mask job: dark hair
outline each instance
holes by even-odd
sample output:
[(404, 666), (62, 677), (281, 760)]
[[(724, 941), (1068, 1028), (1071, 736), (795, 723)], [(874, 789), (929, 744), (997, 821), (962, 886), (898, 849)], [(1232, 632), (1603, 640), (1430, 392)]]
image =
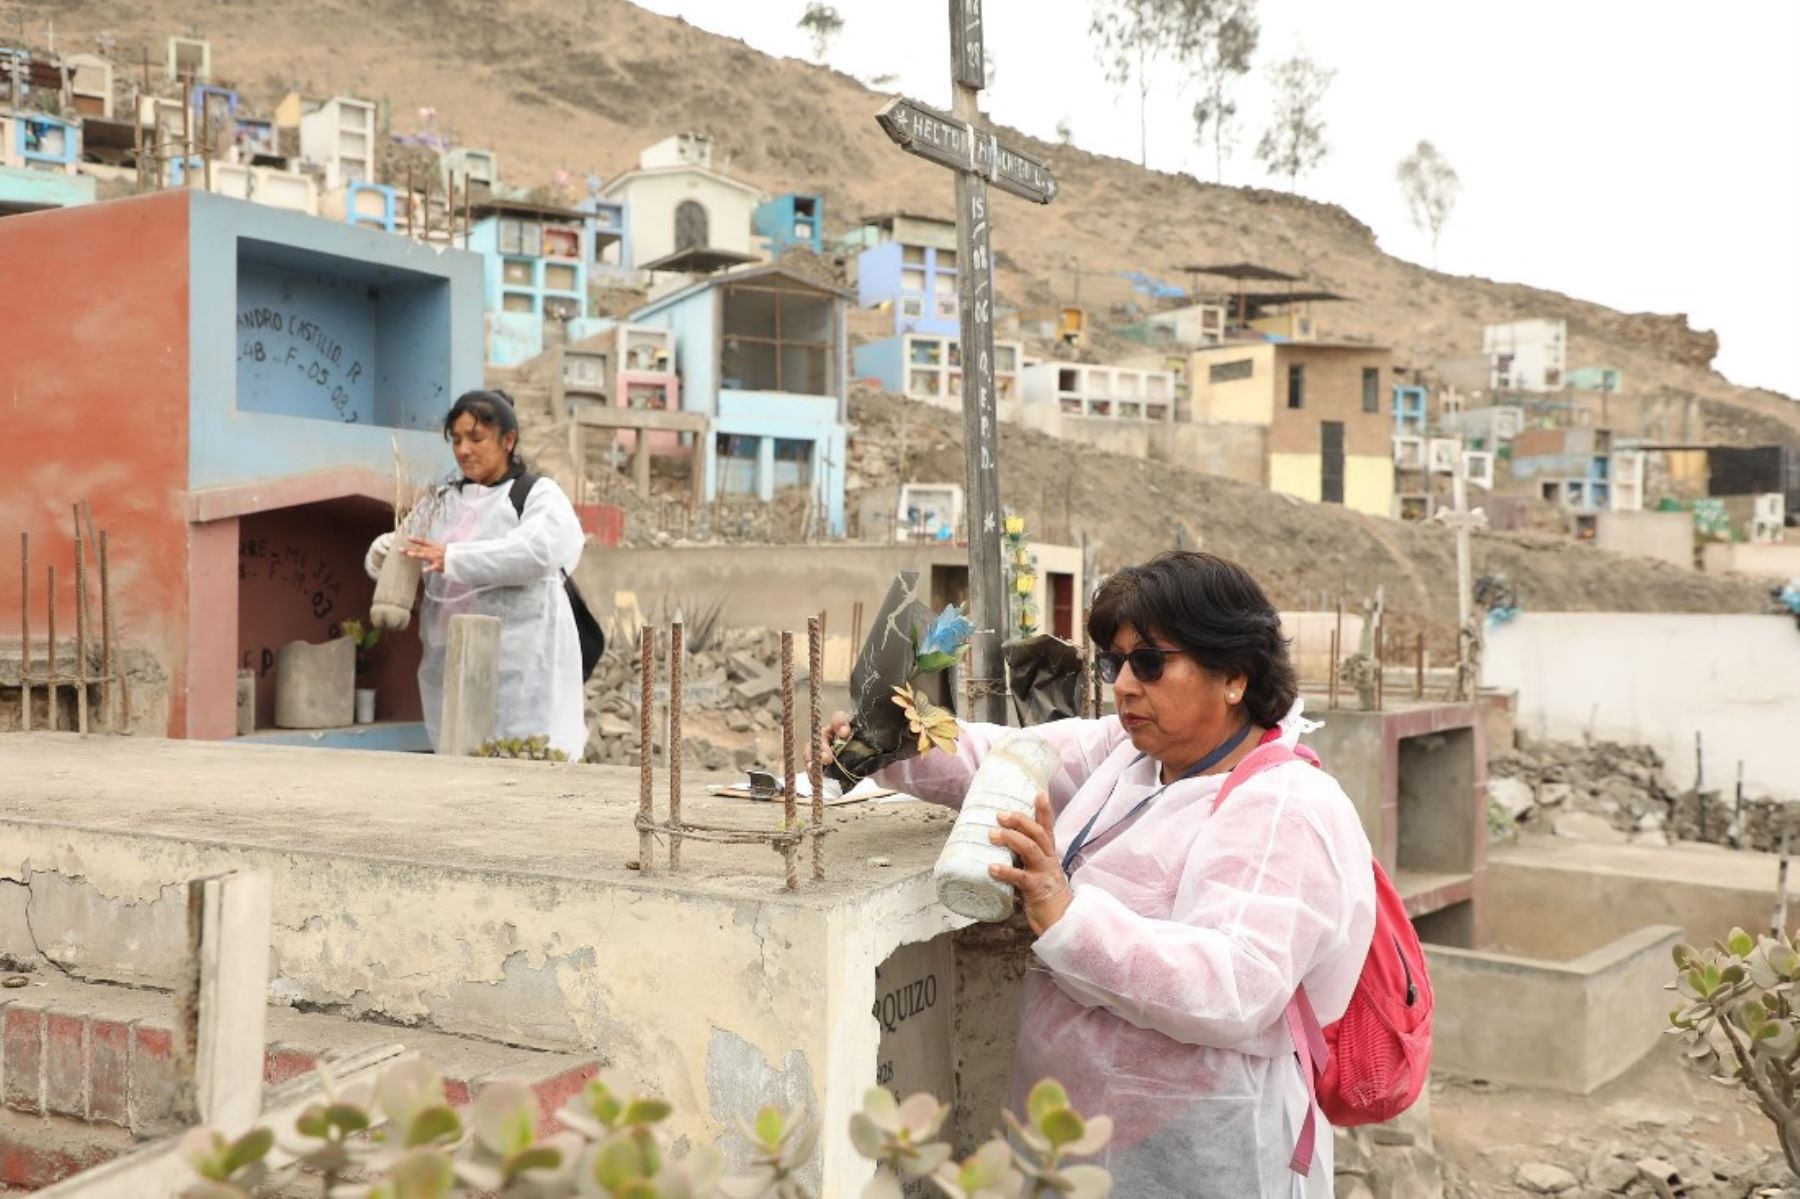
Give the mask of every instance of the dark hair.
[(444, 418), (443, 433), (448, 438), (456, 421), (466, 414), (477, 423), (494, 430), (502, 439), (509, 432), (516, 437), (510, 457), (515, 462), (522, 462), (517, 439), (520, 427), (511, 397), (504, 389), (489, 390), (472, 390), (464, 393), (458, 398)]
[(1298, 678), (1288, 654), (1288, 643), (1282, 636), (1279, 614), (1252, 576), (1237, 564), (1207, 552), (1173, 551), (1115, 573), (1098, 590), (1089, 609), (1088, 631), (1095, 646), (1108, 648), (1121, 628), (1130, 627), (1147, 640), (1153, 634), (1169, 639), (1214, 674), (1246, 676), (1244, 708), (1254, 724), (1271, 728), (1287, 715), (1298, 693)]

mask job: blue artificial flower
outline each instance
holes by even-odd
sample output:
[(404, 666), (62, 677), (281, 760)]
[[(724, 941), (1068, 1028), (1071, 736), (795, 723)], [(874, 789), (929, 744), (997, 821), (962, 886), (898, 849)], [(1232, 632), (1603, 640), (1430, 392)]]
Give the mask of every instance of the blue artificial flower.
[(949, 604), (936, 619), (919, 649), (921, 654), (938, 653), (954, 654), (966, 644), (974, 631), (974, 624), (955, 604)]
[(920, 674), (942, 670), (955, 663), (961, 655), (974, 631), (973, 622), (954, 604), (947, 606), (924, 635), (916, 639), (915, 673)]

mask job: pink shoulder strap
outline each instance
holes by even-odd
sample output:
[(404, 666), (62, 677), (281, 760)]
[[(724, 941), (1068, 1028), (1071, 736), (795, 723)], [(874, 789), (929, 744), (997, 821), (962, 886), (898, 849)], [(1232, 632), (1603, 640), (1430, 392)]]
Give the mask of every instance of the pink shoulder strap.
[[(1306, 1086), (1307, 1111), (1290, 1160), (1290, 1167), (1302, 1176), (1309, 1175), (1315, 1152), (1318, 1120), (1317, 1086), (1327, 1067), (1330, 1053), (1321, 1025), (1304, 989), (1299, 987), (1284, 1014)], [(1316, 766), (1320, 765), (1317, 755), (1305, 747), (1289, 747), (1278, 742), (1269, 742), (1260, 746), (1235, 767), (1222, 786), (1214, 805), (1214, 812), (1235, 788), (1265, 770), (1297, 760), (1307, 761)]]

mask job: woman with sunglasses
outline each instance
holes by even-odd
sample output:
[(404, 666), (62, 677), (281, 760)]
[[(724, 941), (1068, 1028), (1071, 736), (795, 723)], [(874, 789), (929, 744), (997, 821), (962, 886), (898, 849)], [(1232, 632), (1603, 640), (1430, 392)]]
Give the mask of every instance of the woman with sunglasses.
[[(1116, 1128), (1104, 1162), (1121, 1197), (1322, 1198), (1333, 1194), (1332, 1133), (1315, 1113), (1313, 1161), (1306, 1175), (1291, 1167), (1311, 1106), (1283, 1014), (1302, 982), (1323, 1024), (1342, 1016), (1369, 950), (1375, 907), (1370, 847), (1353, 805), (1329, 773), (1297, 759), (1250, 776), (1214, 811), (1226, 775), (1263, 743), (1293, 744), (1308, 729), (1276, 609), (1242, 567), (1210, 554), (1177, 551), (1113, 575), (1097, 592), (1088, 619), (1100, 677), (1112, 685), (1117, 716), (1058, 722), (1038, 729), (1059, 751), (1063, 765), (1032, 819), (1004, 814), (991, 839), (1014, 851), (1016, 867), (993, 867), (993, 876), (1017, 888), (1034, 939), (1012, 1072), (1017, 1098), (1040, 1077), (1060, 1079), (1078, 1110), (1112, 1116)], [(1007, 730), (964, 722), (955, 757), (935, 753), (896, 764), (879, 774), (881, 783), (935, 802), (958, 805), (986, 751)], [(839, 715), (831, 735), (844, 736), (849, 720)]]

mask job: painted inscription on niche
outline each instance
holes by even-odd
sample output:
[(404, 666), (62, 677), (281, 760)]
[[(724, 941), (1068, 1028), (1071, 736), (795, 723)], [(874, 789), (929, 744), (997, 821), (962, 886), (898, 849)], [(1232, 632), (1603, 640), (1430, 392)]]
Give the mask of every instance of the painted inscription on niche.
[[(952, 1037), (954, 966), (952, 939), (943, 934), (932, 941), (901, 946), (876, 971), (876, 998), (871, 1012), (880, 1028), (876, 1080), (900, 1099), (925, 1090), (947, 1103), (956, 1101)], [(904, 1190), (908, 1198), (933, 1194), (922, 1180), (912, 1180)], [(947, 1126), (941, 1138), (953, 1141), (955, 1131)]]
[(239, 351), (238, 361), (260, 367), (271, 365), (275, 371), (293, 369), (325, 397), (334, 413), (346, 423), (360, 423), (360, 414), (353, 406), (354, 389), (366, 371), (361, 360), (346, 359), (342, 344), (330, 336), (323, 326), (294, 314), (258, 306), (238, 314)]
[[(315, 550), (265, 537), (251, 537), (241, 540), (239, 558), (240, 594), (263, 619), (256, 622), (281, 631), (281, 644), (298, 637), (317, 643), (338, 637), (343, 584), (335, 567)], [(259, 679), (269, 675), (274, 665), (276, 644), (247, 644), (241, 650), (240, 668), (255, 671)]]
[(243, 264), (240, 272), (235, 337), (237, 405), (239, 409), (356, 424), (374, 423), (374, 364), (378, 324), (376, 303), (366, 290), (287, 273), (257, 264)]

